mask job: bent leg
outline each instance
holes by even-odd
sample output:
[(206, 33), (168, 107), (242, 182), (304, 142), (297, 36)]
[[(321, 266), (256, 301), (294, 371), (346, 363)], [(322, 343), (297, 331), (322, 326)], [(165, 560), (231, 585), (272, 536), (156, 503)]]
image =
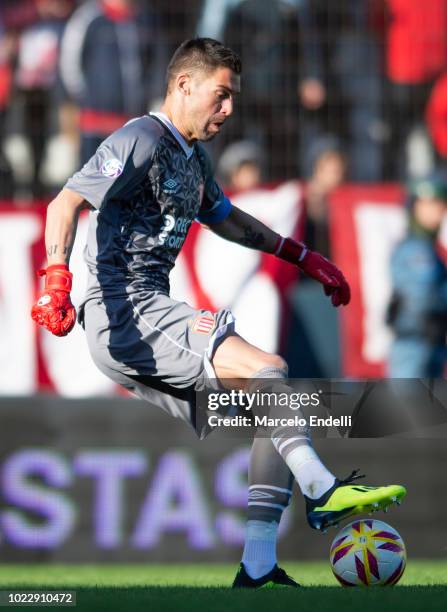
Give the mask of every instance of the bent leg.
[[(267, 353), (250, 344), (238, 335), (232, 335), (224, 340), (216, 350), (213, 359), (213, 367), (222, 385), (226, 387), (246, 390), (255, 389), (264, 392), (290, 395), (293, 391), (287, 383), (287, 364), (280, 356)], [(325, 467), (312, 447), (308, 428), (287, 427), (275, 428), (272, 434), (271, 439), (277, 451), (295, 477), (302, 493), (312, 499), (317, 499), (327, 491), (335, 482), (335, 476)], [(294, 415), (305, 417), (299, 410), (295, 410)]]
[[(331, 487), (335, 478), (319, 460), (311, 445), (308, 432), (289, 427), (284, 431), (274, 430), (272, 437), (258, 437), (254, 439), (250, 457), (248, 511), (245, 544), (242, 559), (242, 564), (250, 578), (255, 580), (267, 576), (277, 564), (276, 547), (280, 519), (291, 498), (293, 479), (296, 479), (303, 494), (320, 494), (319, 486), (323, 487), (325, 491)], [(290, 394), (292, 390), (287, 384), (287, 364), (280, 356), (267, 353), (250, 344), (237, 335), (226, 338), (216, 350), (213, 359), (213, 366), (221, 384), (227, 388), (242, 389), (249, 392), (255, 389), (269, 392)]]

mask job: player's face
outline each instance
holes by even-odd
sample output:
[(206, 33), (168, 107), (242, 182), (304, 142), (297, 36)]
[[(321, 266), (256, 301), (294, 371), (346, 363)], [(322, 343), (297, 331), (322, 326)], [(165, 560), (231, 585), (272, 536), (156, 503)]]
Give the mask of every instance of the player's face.
[(191, 78), (191, 93), (188, 111), (191, 132), (197, 140), (206, 141), (215, 137), (220, 131), (223, 124), (233, 112), (234, 95), (240, 92), (240, 76), (235, 74), (230, 68), (221, 67), (210, 73), (199, 73)]

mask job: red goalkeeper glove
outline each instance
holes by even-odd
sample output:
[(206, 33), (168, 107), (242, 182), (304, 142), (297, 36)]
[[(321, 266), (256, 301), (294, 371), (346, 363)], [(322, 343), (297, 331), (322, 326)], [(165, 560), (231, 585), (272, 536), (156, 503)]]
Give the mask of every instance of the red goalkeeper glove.
[(46, 270), (40, 270), (38, 274), (42, 276), (46, 275), (45, 290), (40, 295), (37, 301), (33, 306), (31, 312), (32, 319), (37, 323), (45, 328), (56, 336), (66, 336), (73, 328), (76, 321), (76, 311), (70, 299), (70, 293), (72, 286), (72, 275), (65, 264), (57, 264), (48, 267)]
[(304, 245), (289, 238), (280, 238), (276, 246), (275, 255), (282, 259), (298, 266), (302, 271), (322, 284), (326, 295), (331, 297), (332, 304), (336, 307), (343, 305), (347, 305), (350, 301), (350, 289), (349, 285), (341, 271), (331, 262), (320, 254), (310, 250)]

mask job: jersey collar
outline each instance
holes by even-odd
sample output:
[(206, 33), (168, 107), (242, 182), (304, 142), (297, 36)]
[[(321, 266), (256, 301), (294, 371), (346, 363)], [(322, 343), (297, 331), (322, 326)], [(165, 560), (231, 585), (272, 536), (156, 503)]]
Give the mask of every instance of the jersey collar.
[(189, 159), (194, 151), (194, 146), (190, 147), (185, 140), (178, 130), (167, 116), (167, 115), (161, 112), (150, 112), (149, 115), (155, 117), (165, 125), (179, 143), (185, 153), (186, 157)]

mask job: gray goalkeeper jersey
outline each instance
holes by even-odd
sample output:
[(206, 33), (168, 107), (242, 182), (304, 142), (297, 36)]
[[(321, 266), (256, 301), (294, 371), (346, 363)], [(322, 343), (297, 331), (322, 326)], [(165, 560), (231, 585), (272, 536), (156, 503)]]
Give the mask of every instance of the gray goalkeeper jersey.
[(208, 156), (200, 144), (189, 146), (166, 116), (161, 113), (154, 113), (133, 120), (115, 132), (102, 143), (93, 157), (64, 186), (82, 196), (97, 210), (91, 211), (87, 242), (84, 253), (89, 272), (88, 285), (86, 298), (117, 297), (154, 290), (169, 294), (169, 274), (194, 219), (204, 223), (216, 223), (226, 218), (231, 209), (231, 204), (213, 178)]

